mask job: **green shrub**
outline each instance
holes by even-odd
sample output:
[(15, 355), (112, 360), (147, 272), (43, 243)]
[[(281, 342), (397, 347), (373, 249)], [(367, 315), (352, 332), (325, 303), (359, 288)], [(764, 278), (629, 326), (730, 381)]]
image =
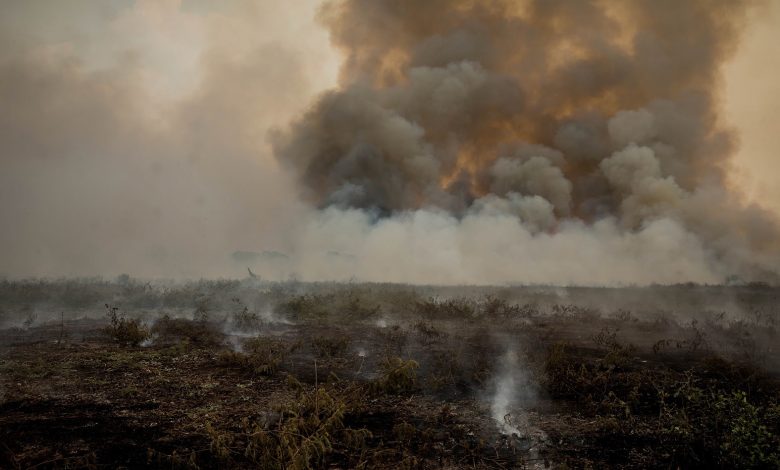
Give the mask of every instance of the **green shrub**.
[(705, 419), (704, 421), (714, 421), (710, 424), (716, 427), (719, 423), (722, 433), (718, 439), (720, 446), (721, 462), (733, 468), (780, 468), (780, 437), (773, 434), (767, 426), (764, 417), (764, 409), (750, 403), (747, 399), (747, 395), (742, 390), (730, 393), (717, 393), (712, 400), (712, 415), (721, 419)]

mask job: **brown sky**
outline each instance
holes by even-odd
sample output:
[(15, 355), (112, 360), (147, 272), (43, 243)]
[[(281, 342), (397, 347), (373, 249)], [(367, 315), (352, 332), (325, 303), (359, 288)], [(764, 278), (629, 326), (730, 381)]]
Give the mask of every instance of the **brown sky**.
[(739, 129), (741, 148), (734, 161), (737, 170), (733, 178), (745, 191), (752, 200), (780, 214), (780, 0), (772, 0), (753, 11), (740, 48), (735, 57), (725, 70), (726, 85), (724, 118)]

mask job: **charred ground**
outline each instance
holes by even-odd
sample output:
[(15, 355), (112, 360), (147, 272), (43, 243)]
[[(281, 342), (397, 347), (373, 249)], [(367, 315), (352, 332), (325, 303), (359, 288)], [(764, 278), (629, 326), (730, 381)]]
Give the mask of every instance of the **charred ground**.
[(0, 468), (198, 467), (293, 468), (414, 468), (675, 467), (772, 468), (780, 464), (780, 358), (776, 349), (780, 289), (762, 285), (719, 287), (693, 285), (618, 289), (535, 287), (417, 287), (400, 285), (273, 283), (257, 281), (204, 281), (182, 284), (143, 283), (124, 277), (114, 282), (91, 280), (0, 282)]

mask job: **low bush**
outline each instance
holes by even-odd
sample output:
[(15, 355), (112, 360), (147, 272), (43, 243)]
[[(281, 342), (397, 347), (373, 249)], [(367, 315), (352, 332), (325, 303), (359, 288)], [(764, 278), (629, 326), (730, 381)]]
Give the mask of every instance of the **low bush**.
[(105, 306), (110, 325), (104, 328), (103, 332), (122, 345), (137, 346), (149, 337), (149, 330), (137, 319), (128, 319), (124, 314), (120, 313), (118, 307), (112, 307), (107, 304)]
[(281, 302), (275, 307), (275, 312), (293, 321), (299, 321), (322, 320), (328, 317), (329, 311), (326, 306), (332, 301), (332, 296), (325, 296), (314, 294), (309, 295), (297, 295)]
[(343, 356), (346, 352), (351, 341), (348, 335), (334, 335), (332, 336), (326, 336), (318, 337), (312, 340), (312, 345), (318, 357), (323, 358), (331, 358)]
[(370, 384), (371, 389), (376, 393), (403, 394), (414, 392), (417, 388), (417, 371), (419, 364), (415, 361), (411, 359), (405, 360), (399, 357), (385, 357), (380, 364), (380, 377)]
[(409, 336), (408, 331), (404, 329), (399, 325), (391, 325), (393, 326), (386, 327), (379, 330), (379, 334), (382, 340), (385, 351), (385, 354), (392, 354), (401, 355), (403, 354), (408, 341)]
[(248, 307), (244, 306), (241, 310), (233, 313), (231, 321), (231, 326), (236, 330), (242, 332), (256, 332), (260, 330), (262, 326), (262, 321), (257, 313), (249, 311)]
[(165, 315), (152, 326), (151, 333), (157, 337), (159, 342), (166, 343), (172, 343), (184, 341), (197, 347), (216, 347), (222, 344), (224, 338), (224, 334), (218, 330), (217, 326), (211, 323), (202, 321), (194, 321), (183, 318), (172, 318), (167, 315)]
[(225, 367), (236, 368), (251, 375), (262, 375), (269, 376), (275, 374), (287, 356), (297, 348), (297, 344), (289, 345), (280, 340), (259, 337), (251, 339), (245, 342), (243, 346), (243, 352), (225, 351), (218, 356), (219, 363)]
[(424, 320), (421, 320), (414, 324), (413, 328), (417, 333), (422, 343), (427, 346), (440, 342), (446, 335), (445, 333), (437, 328), (431, 323)]
[(473, 299), (465, 298), (455, 298), (442, 300), (438, 298), (433, 297), (420, 301), (416, 301), (414, 306), (415, 314), (424, 318), (433, 320), (440, 319), (468, 318), (474, 316), (477, 311), (477, 304)]
[(652, 439), (664, 448), (664, 466), (679, 468), (777, 468), (780, 463), (780, 416), (774, 389), (762, 381), (760, 371), (745, 371), (720, 359), (713, 358), (696, 368), (681, 372), (669, 369), (623, 368), (606, 359), (622, 348), (610, 331), (602, 331), (597, 342), (610, 346), (603, 359), (590, 358), (560, 342), (550, 348), (545, 364), (547, 390), (552, 397), (576, 400), (583, 413), (595, 416), (599, 434), (605, 439), (615, 438)]

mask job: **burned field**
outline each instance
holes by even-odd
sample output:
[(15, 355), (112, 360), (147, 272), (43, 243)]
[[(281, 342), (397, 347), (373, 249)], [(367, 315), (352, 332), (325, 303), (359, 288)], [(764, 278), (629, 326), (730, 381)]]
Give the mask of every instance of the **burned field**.
[(369, 284), (321, 284), (214, 281), (169, 285), (119, 281), (2, 282), (0, 293), (0, 467), (5, 468), (563, 468), (778, 467), (780, 461), (780, 359), (777, 349), (778, 289), (761, 285), (728, 287), (680, 286), (614, 289), (529, 287), (422, 287)]

